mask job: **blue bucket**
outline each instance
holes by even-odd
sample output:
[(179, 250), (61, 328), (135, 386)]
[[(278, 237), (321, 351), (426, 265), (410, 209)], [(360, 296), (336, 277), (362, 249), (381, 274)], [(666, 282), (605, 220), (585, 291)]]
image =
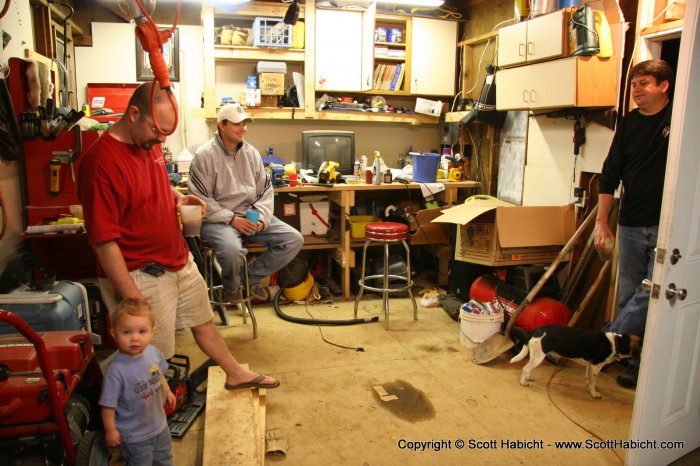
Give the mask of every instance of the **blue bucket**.
[(441, 156), (435, 153), (421, 153), (413, 156), (412, 165), (413, 163), (413, 182), (430, 183), (436, 182), (437, 174)]
[(558, 0), (557, 5), (558, 3), (558, 9), (568, 8), (577, 6), (578, 2), (577, 0)]

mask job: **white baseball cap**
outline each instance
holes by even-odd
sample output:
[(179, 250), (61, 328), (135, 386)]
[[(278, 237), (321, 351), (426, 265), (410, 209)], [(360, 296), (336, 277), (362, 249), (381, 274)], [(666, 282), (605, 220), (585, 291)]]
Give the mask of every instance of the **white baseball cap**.
[(248, 123), (253, 122), (253, 119), (248, 116), (243, 107), (238, 104), (234, 103), (230, 103), (221, 107), (217, 115), (217, 122), (227, 120), (235, 124), (237, 124), (243, 121)]

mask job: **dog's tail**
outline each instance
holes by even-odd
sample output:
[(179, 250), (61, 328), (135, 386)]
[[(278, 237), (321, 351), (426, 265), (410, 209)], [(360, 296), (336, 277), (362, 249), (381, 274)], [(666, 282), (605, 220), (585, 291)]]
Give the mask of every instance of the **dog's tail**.
[(522, 345), (521, 351), (514, 357), (510, 361), (510, 363), (514, 363), (520, 361), (528, 356), (529, 352), (528, 343), (531, 337), (530, 333), (524, 329), (519, 327), (513, 327), (511, 333), (511, 338), (516, 345)]

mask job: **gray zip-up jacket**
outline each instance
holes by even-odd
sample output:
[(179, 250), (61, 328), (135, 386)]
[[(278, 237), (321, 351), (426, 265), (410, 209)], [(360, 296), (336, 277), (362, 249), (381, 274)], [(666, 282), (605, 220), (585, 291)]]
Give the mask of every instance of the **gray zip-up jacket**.
[(244, 141), (239, 144), (236, 151), (230, 151), (226, 149), (217, 131), (214, 138), (203, 144), (196, 152), (190, 166), (188, 186), (189, 192), (205, 201), (206, 205), (206, 215), (203, 221), (210, 223), (230, 223), (234, 216), (244, 217), (248, 208), (260, 211), (260, 219), (265, 226), (269, 225), (274, 212), (274, 191), (261, 159), (259, 152), (250, 144)]

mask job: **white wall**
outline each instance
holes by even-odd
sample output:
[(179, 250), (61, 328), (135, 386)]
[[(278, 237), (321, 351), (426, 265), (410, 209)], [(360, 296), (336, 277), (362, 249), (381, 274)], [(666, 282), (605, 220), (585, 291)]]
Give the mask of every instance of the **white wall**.
[(574, 157), (573, 134), (574, 121), (562, 118), (549, 118), (545, 116), (529, 117), (527, 152), (527, 160), (525, 170), (523, 198), (523, 205), (563, 205), (573, 202), (573, 188), (578, 186), (581, 171), (600, 173), (613, 137), (613, 131), (594, 123), (586, 123), (586, 142), (580, 149), (578, 157)]
[[(79, 103), (86, 101), (88, 83), (139, 83), (136, 79), (136, 39), (133, 25), (126, 23), (92, 23), (93, 47), (77, 47), (75, 52), (76, 58), (77, 95)], [(173, 83), (180, 109), (180, 122), (177, 131), (167, 139), (165, 146), (169, 146), (173, 154), (178, 154), (182, 148), (205, 141), (209, 136), (208, 126), (203, 119), (191, 117), (191, 109), (200, 107), (203, 82), (202, 26), (181, 26), (179, 32), (180, 81)]]
[[(301, 131), (315, 129), (340, 129), (356, 131), (356, 151), (358, 155), (364, 154), (371, 155), (374, 149), (384, 153), (387, 161), (394, 161), (400, 152), (405, 153), (410, 144), (417, 150), (429, 151), (439, 147), (439, 131), (436, 125), (378, 124), (355, 122), (300, 121), (292, 120), (264, 120), (260, 119), (249, 125), (247, 140), (263, 153), (267, 147), (273, 147), (274, 153), (287, 162), (301, 161)], [(93, 23), (93, 47), (76, 47), (77, 93), (80, 103), (86, 99), (86, 83), (136, 83), (134, 27), (127, 23)], [(199, 26), (180, 26), (180, 82), (175, 84), (181, 115), (178, 129), (165, 143), (176, 156), (183, 147), (191, 148), (208, 140), (216, 129), (213, 123), (191, 116), (192, 109), (200, 107), (203, 88), (203, 28)], [(241, 86), (245, 86), (245, 77), (252, 72), (255, 63), (229, 65), (236, 70), (217, 70), (217, 79), (223, 82), (216, 89), (216, 96), (229, 95), (236, 97), (240, 89), (228, 81), (240, 78)]]

